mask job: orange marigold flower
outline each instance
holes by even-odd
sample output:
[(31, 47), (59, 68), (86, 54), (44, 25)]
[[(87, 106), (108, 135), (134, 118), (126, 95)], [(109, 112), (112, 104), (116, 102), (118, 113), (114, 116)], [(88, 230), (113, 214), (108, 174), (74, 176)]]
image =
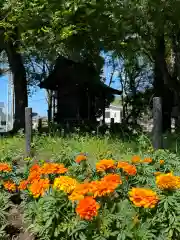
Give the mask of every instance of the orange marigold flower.
[(162, 165), (166, 162), (163, 160), (161, 160), (159, 161), (160, 165)]
[(11, 172), (12, 170), (11, 166), (9, 164), (5, 163), (0, 163), (0, 171), (3, 172)]
[(11, 182), (13, 181), (7, 180), (9, 181), (5, 181), (3, 184), (4, 188), (9, 191), (15, 192), (16, 191), (16, 187), (15, 183)]
[(65, 168), (64, 164), (52, 163), (46, 163), (42, 166), (41, 171), (41, 173), (44, 174), (61, 174), (66, 173), (68, 169), (66, 168)]
[(92, 182), (91, 183), (91, 193), (92, 193), (94, 197), (100, 197), (108, 195), (114, 192), (116, 188), (117, 188), (119, 184), (115, 182), (99, 181), (94, 181)]
[(135, 206), (139, 207), (150, 208), (154, 208), (157, 203), (159, 199), (156, 193), (150, 189), (140, 188), (132, 188), (132, 189), (129, 193), (129, 197), (131, 201), (132, 201)]
[(93, 194), (93, 190), (94, 188), (92, 184), (93, 183), (83, 183), (81, 184), (77, 184), (77, 185), (72, 193), (69, 197), (69, 198), (71, 201), (75, 201), (83, 199), (86, 196), (84, 195)]
[(141, 161), (141, 157), (137, 155), (133, 156), (131, 162), (134, 164), (142, 162)]
[(41, 171), (41, 167), (37, 164), (35, 164), (30, 168), (30, 172), (34, 172), (35, 171), (40, 172)]
[(172, 190), (178, 188), (178, 177), (174, 176), (172, 173), (169, 173), (165, 174), (160, 174), (160, 175), (156, 177), (156, 183), (159, 188), (163, 190)]
[(23, 180), (19, 183), (19, 187), (17, 187), (21, 190), (23, 190), (27, 189), (27, 186), (29, 182), (27, 181), (29, 180)]
[(148, 157), (146, 158), (144, 158), (143, 162), (146, 163), (152, 163), (153, 159), (152, 161), (152, 158)]
[(102, 172), (107, 170), (110, 169), (114, 169), (115, 167), (115, 161), (111, 159), (102, 159), (104, 160), (100, 160), (97, 164), (96, 162), (96, 169), (98, 172)]
[(66, 193), (71, 193), (76, 187), (78, 183), (76, 180), (70, 177), (66, 176), (61, 176), (57, 178), (55, 178), (53, 188), (59, 190), (64, 191)]
[(81, 218), (89, 221), (93, 219), (93, 217), (97, 216), (98, 212), (98, 210), (100, 207), (100, 206), (92, 197), (88, 196), (81, 200), (80, 201), (76, 209), (76, 212), (80, 217)]
[(41, 167), (37, 164), (33, 165), (30, 169), (30, 173), (27, 180), (28, 180), (29, 183), (33, 183), (35, 181), (40, 180), (41, 176), (42, 171), (41, 173)]
[(87, 156), (83, 154), (80, 154), (76, 156), (75, 160), (78, 164), (79, 163), (82, 161), (86, 161), (87, 160)]
[(119, 161), (117, 164), (117, 168), (123, 168), (130, 165), (128, 162)]
[(118, 168), (124, 169), (123, 170), (124, 172), (131, 176), (132, 176), (136, 175), (137, 171), (136, 166), (132, 165), (127, 162), (118, 162), (117, 167)]
[(101, 179), (101, 181), (112, 182), (119, 184), (122, 184), (122, 181), (120, 175), (116, 174), (109, 174), (107, 175)]
[(41, 180), (36, 180), (30, 185), (29, 189), (34, 198), (37, 198), (44, 195), (45, 193), (45, 191), (47, 191), (49, 187), (49, 179), (39, 179)]
[(32, 182), (36, 181), (40, 180), (41, 176), (41, 173), (34, 171), (35, 172), (31, 172), (28, 177), (28, 182), (30, 183), (34, 183)]

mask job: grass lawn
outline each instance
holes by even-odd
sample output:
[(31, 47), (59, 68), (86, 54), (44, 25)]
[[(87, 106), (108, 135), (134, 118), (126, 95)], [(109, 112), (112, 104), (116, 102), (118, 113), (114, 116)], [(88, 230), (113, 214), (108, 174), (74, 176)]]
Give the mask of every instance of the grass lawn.
[[(89, 161), (94, 162), (98, 160), (103, 158), (112, 157), (116, 159), (129, 158), (133, 154), (137, 153), (139, 149), (137, 144), (134, 140), (122, 141), (121, 139), (115, 138), (101, 137), (103, 138), (89, 136), (81, 137), (77, 135), (73, 135), (70, 137), (65, 138), (46, 136), (34, 136), (33, 141), (33, 154), (35, 159), (40, 160), (48, 160), (61, 161), (62, 157), (67, 158), (73, 158), (80, 152), (87, 152)], [(25, 142), (24, 137), (14, 137), (12, 138), (0, 138), (0, 155), (1, 161), (9, 159), (10, 160), (17, 157), (22, 157), (25, 153)]]

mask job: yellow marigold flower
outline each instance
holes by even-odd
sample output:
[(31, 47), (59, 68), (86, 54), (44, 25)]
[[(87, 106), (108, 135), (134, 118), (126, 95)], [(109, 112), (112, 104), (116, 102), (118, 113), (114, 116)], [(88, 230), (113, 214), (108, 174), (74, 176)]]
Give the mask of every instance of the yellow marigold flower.
[(152, 191), (151, 189), (139, 188), (132, 188), (132, 189), (129, 193), (129, 197), (131, 201), (132, 201), (135, 206), (139, 207), (150, 208), (154, 208), (159, 200), (158, 196), (157, 196), (156, 192)]
[(123, 170), (124, 172), (131, 176), (132, 176), (136, 175), (137, 171), (136, 166), (132, 165), (127, 162), (118, 162), (117, 167), (118, 168), (124, 169)]
[(110, 169), (114, 169), (115, 167), (115, 161), (111, 159), (102, 159), (104, 160), (100, 160), (97, 164), (96, 162), (96, 168), (97, 172), (102, 172)]
[(30, 185), (29, 189), (34, 198), (37, 198), (44, 195), (46, 190), (48, 190), (49, 186), (49, 179), (39, 179), (41, 180), (36, 180)]
[(146, 158), (144, 158), (143, 162), (146, 163), (152, 163), (153, 159), (152, 161), (152, 158), (148, 157)]
[(141, 161), (141, 157), (137, 155), (133, 156), (131, 162), (134, 164), (142, 162)]
[(5, 163), (0, 163), (0, 172), (11, 172), (12, 170), (11, 166), (9, 164)]
[(92, 197), (88, 196), (81, 200), (80, 201), (76, 209), (77, 214), (83, 219), (87, 220), (89, 221), (93, 219), (93, 217), (97, 216), (98, 212), (98, 210), (100, 207), (100, 206)]
[(9, 191), (14, 192), (16, 191), (16, 187), (15, 183), (9, 180), (7, 182), (6, 180), (3, 184), (4, 188)]
[(178, 186), (178, 177), (174, 176), (172, 173), (169, 173), (165, 174), (161, 174), (156, 177), (156, 183), (159, 188), (163, 190), (172, 190), (177, 188)]
[(180, 187), (180, 177), (178, 175), (176, 178), (177, 183), (176, 184), (178, 190)]
[(64, 191), (66, 193), (70, 193), (74, 190), (78, 183), (76, 180), (70, 177), (66, 176), (61, 176), (57, 178), (55, 178), (53, 188), (59, 190)]
[(46, 163), (42, 166), (41, 171), (41, 173), (44, 174), (61, 174), (66, 173), (68, 169), (66, 168), (65, 168), (64, 164), (52, 163)]
[(78, 201), (82, 199), (84, 199), (84, 195), (77, 193), (79, 192), (73, 191), (71, 195), (68, 196), (69, 200), (73, 202), (74, 201)]
[(159, 161), (160, 165), (162, 165), (166, 162), (163, 160), (161, 160)]
[(87, 156), (83, 154), (80, 154), (76, 156), (75, 160), (78, 164), (79, 163), (83, 161), (86, 161), (87, 160)]

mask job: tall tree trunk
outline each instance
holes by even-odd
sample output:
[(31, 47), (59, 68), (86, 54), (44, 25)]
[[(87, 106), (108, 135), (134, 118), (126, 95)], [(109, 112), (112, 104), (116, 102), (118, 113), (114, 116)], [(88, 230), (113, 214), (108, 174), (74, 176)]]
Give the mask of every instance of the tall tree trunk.
[(9, 40), (4, 42), (5, 48), (8, 58), (9, 63), (13, 76), (14, 91), (15, 97), (15, 114), (14, 118), (15, 118), (13, 129), (14, 133), (20, 129), (24, 129), (25, 125), (25, 109), (28, 105), (27, 83), (26, 78), (26, 73), (22, 57), (19, 51), (18, 36), (17, 31), (16, 29), (16, 33), (12, 36), (14, 40), (10, 39)]
[(162, 122), (163, 128), (163, 132), (171, 131), (171, 116), (173, 101), (173, 92), (171, 84), (173, 84), (173, 80), (172, 80), (167, 68), (167, 66), (165, 58), (165, 46), (164, 37), (162, 34), (162, 36), (156, 38), (156, 49), (154, 59), (155, 57), (154, 76), (154, 84), (155, 96), (163, 98), (162, 99), (162, 104), (163, 124)]

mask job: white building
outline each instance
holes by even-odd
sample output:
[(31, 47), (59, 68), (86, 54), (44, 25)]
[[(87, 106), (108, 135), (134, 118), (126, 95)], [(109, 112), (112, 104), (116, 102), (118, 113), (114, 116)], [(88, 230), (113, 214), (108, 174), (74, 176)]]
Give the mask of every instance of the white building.
[[(107, 107), (105, 110), (105, 122), (106, 124), (110, 124), (111, 123), (111, 119), (114, 119), (114, 123), (121, 123), (122, 121), (122, 106), (112, 105), (110, 105), (108, 109)], [(99, 121), (103, 119), (102, 115), (99, 119), (96, 119)]]

